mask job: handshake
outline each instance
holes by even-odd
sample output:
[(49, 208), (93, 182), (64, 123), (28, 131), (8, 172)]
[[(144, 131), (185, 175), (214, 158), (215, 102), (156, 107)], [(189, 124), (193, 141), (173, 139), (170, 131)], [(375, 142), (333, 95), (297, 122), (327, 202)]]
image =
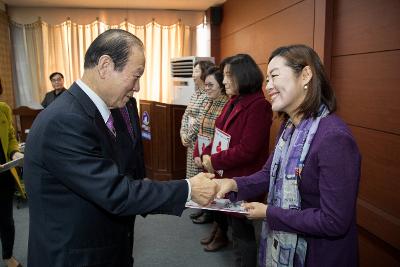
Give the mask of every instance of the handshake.
[(202, 206), (206, 206), (210, 204), (215, 198), (223, 198), (225, 194), (231, 191), (237, 191), (237, 186), (235, 181), (231, 179), (213, 179), (216, 175), (209, 173), (200, 173), (195, 176), (189, 179), (190, 184), (191, 188), (191, 200)]

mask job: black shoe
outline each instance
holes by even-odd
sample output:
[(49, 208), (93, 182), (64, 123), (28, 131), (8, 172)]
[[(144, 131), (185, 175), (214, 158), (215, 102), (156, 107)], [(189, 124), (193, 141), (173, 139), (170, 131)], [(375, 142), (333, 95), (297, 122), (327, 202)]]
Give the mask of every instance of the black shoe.
[(197, 218), (201, 216), (202, 214), (203, 216), (203, 210), (199, 210), (199, 211), (193, 213), (189, 215), (190, 219), (192, 219), (192, 220)]
[(213, 222), (213, 218), (212, 214), (208, 213), (202, 213), (204, 214), (199, 217), (192, 220), (192, 222), (196, 224), (204, 224), (211, 223)]

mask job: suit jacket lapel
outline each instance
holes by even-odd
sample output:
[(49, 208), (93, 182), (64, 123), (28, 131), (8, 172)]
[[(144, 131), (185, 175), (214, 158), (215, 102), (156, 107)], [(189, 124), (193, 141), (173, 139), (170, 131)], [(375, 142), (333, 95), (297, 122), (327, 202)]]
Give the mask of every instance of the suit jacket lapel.
[(106, 136), (108, 147), (106, 148), (112, 151), (113, 144), (115, 143), (115, 139), (109, 132), (109, 130), (104, 122), (99, 110), (98, 110), (96, 106), (93, 102), (81, 88), (75, 83), (73, 83), (70, 88), (67, 92), (72, 94), (75, 98), (77, 102), (79, 102), (89, 117), (91, 117), (93, 120), (96, 128), (99, 129), (102, 135)]
[(139, 121), (137, 121), (138, 115), (137, 107), (135, 98), (131, 98), (131, 100), (127, 102), (128, 110), (127, 108), (128, 112), (130, 121), (130, 126), (132, 127), (133, 131), (135, 137), (133, 141), (133, 147), (136, 147), (138, 139), (138, 134), (140, 134), (138, 129), (139, 127)]
[(96, 116), (96, 112), (101, 116), (96, 106), (93, 102), (79, 86), (75, 83), (73, 83), (70, 88), (67, 92), (71, 94), (75, 97), (76, 101), (80, 103), (83, 108), (90, 117), (93, 118)]

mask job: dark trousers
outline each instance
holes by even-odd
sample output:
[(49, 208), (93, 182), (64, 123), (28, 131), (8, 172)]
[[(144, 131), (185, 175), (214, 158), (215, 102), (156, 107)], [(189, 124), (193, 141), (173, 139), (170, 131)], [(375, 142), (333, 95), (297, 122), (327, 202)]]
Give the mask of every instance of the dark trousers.
[(128, 250), (129, 254), (128, 257), (130, 257), (131, 261), (131, 266), (135, 265), (134, 264), (133, 252), (134, 242), (134, 228), (136, 216), (132, 216), (129, 227), (130, 231), (128, 233), (129, 251)]
[(213, 214), (214, 220), (218, 225), (222, 232), (227, 233), (228, 229), (228, 222), (227, 215), (225, 213), (216, 211), (213, 211)]
[(235, 266), (240, 267), (257, 267), (257, 247), (255, 235), (255, 230), (253, 225), (251, 221), (246, 218), (242, 218), (236, 217), (231, 216), (229, 220), (232, 228), (232, 234), (233, 244), (235, 259)]
[(3, 259), (8, 259), (12, 257), (13, 251), (14, 242), (15, 234), (15, 230), (13, 216), (13, 205), (14, 187), (14, 183), (12, 175), (8, 172), (0, 173), (0, 180), (2, 180), (0, 184), (0, 237), (2, 245), (2, 255)]

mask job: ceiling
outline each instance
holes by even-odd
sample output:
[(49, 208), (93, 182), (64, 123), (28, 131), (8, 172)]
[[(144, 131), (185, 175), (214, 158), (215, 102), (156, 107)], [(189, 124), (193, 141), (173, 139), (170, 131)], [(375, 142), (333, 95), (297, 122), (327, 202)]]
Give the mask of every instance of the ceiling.
[(80, 8), (109, 8), (132, 9), (156, 9), (179, 10), (205, 10), (212, 6), (216, 6), (225, 2), (227, 0), (110, 0), (64, 0), (60, 1), (50, 0), (0, 0), (10, 7), (57, 7)]

